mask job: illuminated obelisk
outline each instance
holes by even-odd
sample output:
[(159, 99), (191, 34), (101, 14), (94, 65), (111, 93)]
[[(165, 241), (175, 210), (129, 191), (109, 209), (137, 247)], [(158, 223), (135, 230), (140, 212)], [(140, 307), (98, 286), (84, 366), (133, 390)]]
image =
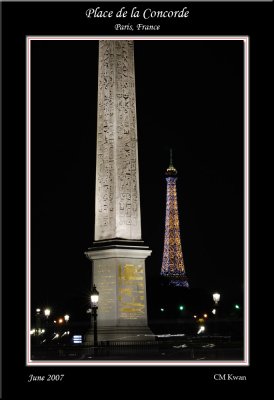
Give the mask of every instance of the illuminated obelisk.
[(99, 292), (98, 319), (98, 340), (125, 339), (133, 340), (142, 338), (142, 333), (148, 332), (147, 319), (145, 260), (151, 253), (141, 239), (141, 225), (139, 179), (135, 88), (134, 49), (133, 41), (125, 40), (100, 40), (99, 45), (98, 109), (97, 120), (96, 196), (95, 207), (95, 240), (92, 247), (85, 253), (92, 262), (92, 281), (96, 286)]

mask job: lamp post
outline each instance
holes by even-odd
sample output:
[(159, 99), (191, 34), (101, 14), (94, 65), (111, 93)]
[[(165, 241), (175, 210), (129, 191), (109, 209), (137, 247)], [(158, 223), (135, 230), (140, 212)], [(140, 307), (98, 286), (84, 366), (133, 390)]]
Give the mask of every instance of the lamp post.
[(213, 316), (214, 314), (215, 326), (215, 333), (216, 335), (217, 325), (217, 321), (216, 323), (217, 315), (218, 306), (220, 299), (220, 293), (216, 292), (211, 296), (213, 296), (213, 300), (215, 304), (215, 308), (212, 310)]
[(62, 336), (63, 328), (62, 330), (63, 326), (64, 319), (62, 318), (58, 318), (58, 324), (59, 330), (58, 328), (59, 339), (59, 343), (60, 341)]
[(44, 314), (46, 318), (46, 326), (48, 330), (49, 321), (49, 317), (51, 313), (51, 310), (48, 308), (47, 307), (44, 311)]
[(93, 320), (94, 339), (94, 346), (98, 347), (97, 330), (97, 313), (99, 297), (99, 293), (96, 288), (95, 284), (94, 283), (91, 293), (91, 304)]
[(70, 334), (68, 332), (70, 331), (67, 331), (68, 326), (68, 322), (70, 318), (71, 317), (67, 314), (65, 315), (64, 316), (65, 323), (66, 327), (66, 330), (64, 334), (68, 334), (66, 335)]
[(38, 308), (36, 310), (36, 325), (35, 329), (36, 343), (39, 344), (40, 340), (39, 341), (39, 336), (41, 332), (41, 310), (42, 309)]
[(46, 336), (47, 334), (49, 338), (50, 331), (49, 333), (49, 317), (51, 313), (51, 310), (48, 308), (47, 307), (44, 311), (44, 314), (46, 318)]

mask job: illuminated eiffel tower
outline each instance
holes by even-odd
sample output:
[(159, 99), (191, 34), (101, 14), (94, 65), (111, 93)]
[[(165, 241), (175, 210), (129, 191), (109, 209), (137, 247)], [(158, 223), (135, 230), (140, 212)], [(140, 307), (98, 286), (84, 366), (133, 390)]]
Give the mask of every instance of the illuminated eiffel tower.
[(177, 171), (173, 165), (172, 156), (172, 150), (170, 150), (170, 164), (165, 173), (166, 177), (167, 185), (166, 208), (165, 231), (164, 247), (161, 274), (163, 277), (167, 278), (170, 286), (179, 286), (188, 288), (189, 286), (185, 271), (182, 249), (180, 235), (179, 217), (178, 213), (177, 192), (176, 186), (177, 176)]

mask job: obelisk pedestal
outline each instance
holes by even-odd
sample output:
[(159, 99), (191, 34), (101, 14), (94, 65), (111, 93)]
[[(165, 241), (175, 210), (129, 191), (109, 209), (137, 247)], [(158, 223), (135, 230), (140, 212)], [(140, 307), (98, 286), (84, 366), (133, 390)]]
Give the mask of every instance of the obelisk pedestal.
[(98, 310), (98, 318), (99, 340), (151, 340), (152, 333), (147, 328), (146, 282), (145, 269), (145, 259), (151, 254), (151, 250), (144, 246), (138, 245), (115, 245), (110, 242), (99, 249), (95, 244), (86, 254), (93, 263), (93, 280), (100, 294), (100, 298)]
[(141, 224), (138, 157), (136, 111), (134, 57), (133, 41), (123, 40), (100, 40), (99, 45), (98, 108), (97, 123), (96, 193), (95, 210), (95, 240), (92, 247), (85, 253), (92, 262), (92, 283), (95, 284), (100, 294), (98, 308), (98, 340), (151, 340), (151, 333), (147, 325), (146, 280), (145, 269), (145, 259), (152, 253), (141, 239)]

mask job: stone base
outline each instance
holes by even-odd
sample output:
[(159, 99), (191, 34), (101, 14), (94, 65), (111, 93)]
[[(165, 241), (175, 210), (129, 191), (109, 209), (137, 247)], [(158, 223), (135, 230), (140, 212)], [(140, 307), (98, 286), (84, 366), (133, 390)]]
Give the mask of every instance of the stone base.
[(140, 246), (124, 240), (123, 244), (118, 244), (113, 241), (101, 241), (99, 246), (95, 246), (89, 249), (86, 253), (87, 257), (92, 261), (92, 284), (95, 284), (99, 293), (98, 312), (98, 330), (107, 327), (115, 330), (119, 327), (130, 327), (134, 328), (139, 326), (138, 330), (147, 325), (146, 279), (145, 268), (145, 260), (152, 252), (145, 246)]
[[(102, 327), (98, 329), (98, 342), (113, 342), (118, 342), (116, 341), (125, 342), (134, 342), (151, 341), (155, 341), (155, 336), (148, 326), (141, 327), (143, 326), (135, 327), (131, 326), (129, 327)], [(84, 339), (84, 343), (87, 344), (93, 345), (93, 331), (91, 328), (86, 334)]]

